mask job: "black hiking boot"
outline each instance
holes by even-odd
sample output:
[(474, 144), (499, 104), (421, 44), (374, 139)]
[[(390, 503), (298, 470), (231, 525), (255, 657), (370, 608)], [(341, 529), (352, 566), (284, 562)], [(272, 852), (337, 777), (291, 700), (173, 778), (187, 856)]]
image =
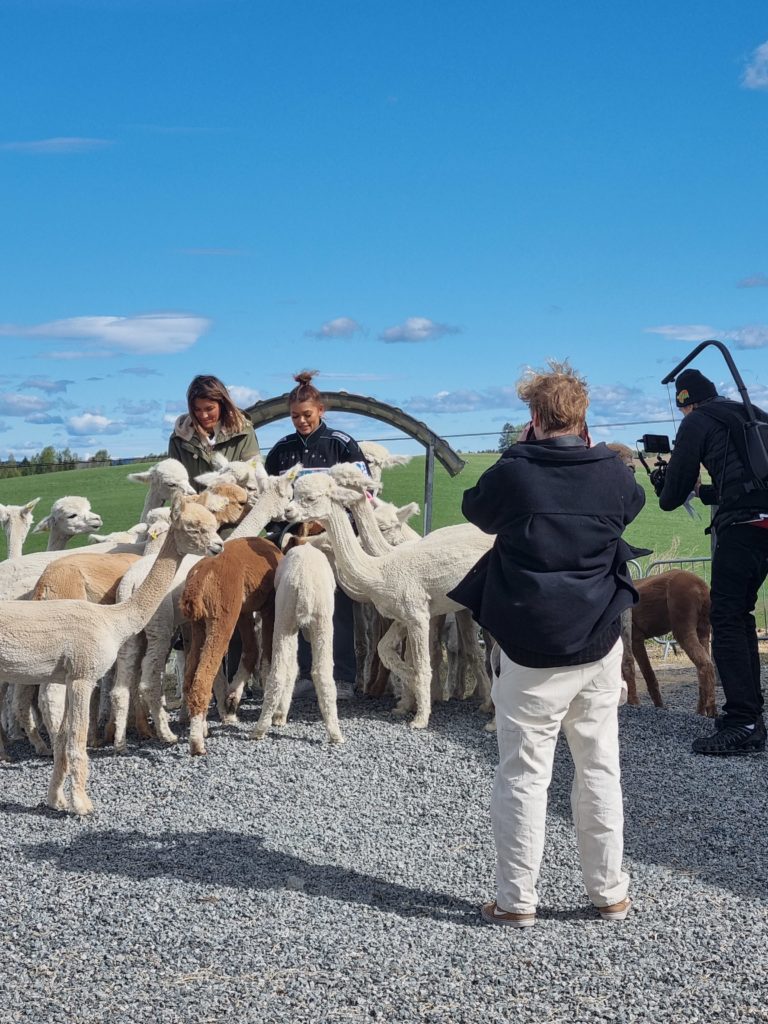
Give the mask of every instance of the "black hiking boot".
[(715, 720), (715, 731), (712, 735), (696, 739), (692, 745), (692, 752), (707, 755), (727, 756), (748, 753), (764, 752), (766, 744), (766, 728), (761, 716), (755, 723), (753, 728), (742, 724), (729, 724), (723, 719)]

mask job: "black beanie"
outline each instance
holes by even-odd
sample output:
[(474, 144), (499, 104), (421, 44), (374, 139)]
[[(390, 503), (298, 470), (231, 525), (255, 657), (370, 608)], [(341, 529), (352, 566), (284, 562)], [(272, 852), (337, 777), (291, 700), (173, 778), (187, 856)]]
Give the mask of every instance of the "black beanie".
[(718, 394), (714, 383), (703, 375), (700, 371), (693, 369), (685, 369), (677, 378), (675, 382), (676, 402), (678, 407), (696, 404), (713, 398)]

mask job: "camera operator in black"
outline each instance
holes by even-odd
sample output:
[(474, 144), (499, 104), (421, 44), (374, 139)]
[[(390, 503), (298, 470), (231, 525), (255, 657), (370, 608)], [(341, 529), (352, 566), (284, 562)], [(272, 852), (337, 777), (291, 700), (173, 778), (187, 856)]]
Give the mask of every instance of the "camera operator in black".
[[(669, 511), (679, 507), (693, 490), (703, 503), (718, 506), (712, 526), (717, 539), (712, 562), (711, 599), (712, 651), (726, 699), (713, 734), (693, 741), (694, 753), (727, 755), (765, 750), (766, 739), (757, 637), (754, 613), (757, 594), (768, 573), (768, 482), (752, 481), (742, 439), (747, 414), (743, 404), (718, 396), (714, 383), (696, 370), (684, 370), (675, 381), (676, 402), (684, 417), (677, 434), (673, 452), (665, 474), (652, 474), (661, 510)], [(713, 483), (701, 485), (700, 465), (704, 465)], [(756, 409), (757, 416), (768, 423), (768, 416)]]

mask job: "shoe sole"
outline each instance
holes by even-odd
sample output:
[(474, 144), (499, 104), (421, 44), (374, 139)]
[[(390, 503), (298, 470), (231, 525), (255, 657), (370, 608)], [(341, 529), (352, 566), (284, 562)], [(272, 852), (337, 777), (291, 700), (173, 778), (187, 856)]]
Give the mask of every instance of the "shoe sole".
[(749, 747), (744, 747), (731, 750), (700, 750), (695, 747), (691, 748), (693, 753), (708, 756), (724, 756), (745, 755), (759, 753), (764, 753), (766, 744), (763, 742), (757, 745)]
[(515, 920), (497, 916), (488, 912), (483, 908), (481, 911), (481, 917), (487, 923), (498, 926), (503, 926), (521, 929), (532, 927), (536, 922), (536, 918), (534, 914), (529, 918)]
[(623, 910), (613, 912), (605, 913), (599, 908), (598, 908), (601, 920), (609, 922), (616, 921), (622, 921), (626, 919), (630, 912), (633, 905), (632, 900), (629, 900), (629, 902)]

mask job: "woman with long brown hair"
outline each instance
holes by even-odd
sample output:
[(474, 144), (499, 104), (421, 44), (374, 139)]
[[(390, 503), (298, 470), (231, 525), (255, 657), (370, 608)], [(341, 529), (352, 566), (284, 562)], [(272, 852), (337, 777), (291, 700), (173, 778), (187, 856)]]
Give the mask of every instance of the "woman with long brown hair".
[(168, 447), (168, 456), (179, 460), (186, 468), (192, 485), (201, 490), (202, 486), (195, 483), (195, 477), (213, 469), (213, 453), (219, 453), (229, 461), (245, 460), (259, 455), (259, 446), (250, 420), (235, 404), (224, 384), (214, 375), (197, 375), (191, 382), (187, 390), (187, 413), (177, 417)]

